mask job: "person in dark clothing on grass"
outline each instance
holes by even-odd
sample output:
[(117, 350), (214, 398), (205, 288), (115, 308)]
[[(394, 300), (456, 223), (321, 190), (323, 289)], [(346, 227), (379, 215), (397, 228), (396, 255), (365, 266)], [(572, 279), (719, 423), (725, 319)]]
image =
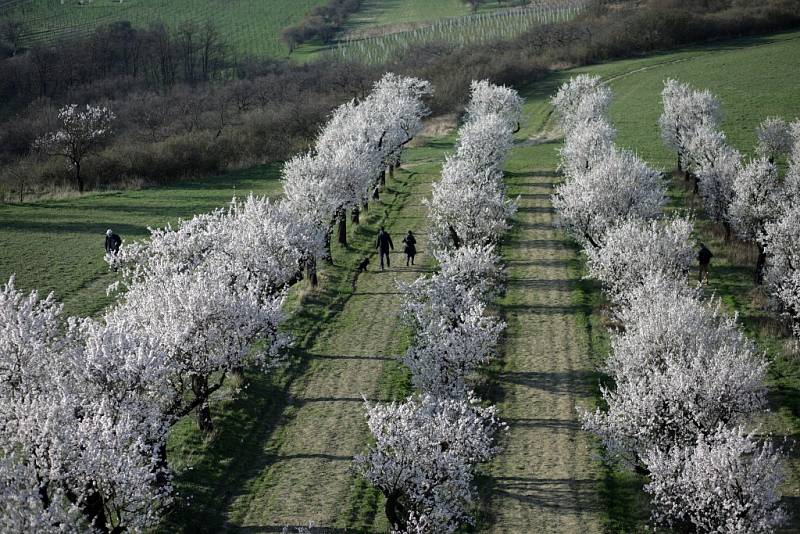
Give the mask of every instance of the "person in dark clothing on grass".
[(406, 262), (406, 266), (409, 266), (409, 260), (412, 266), (414, 264), (414, 258), (416, 254), (416, 240), (413, 234), (409, 229), (408, 233), (402, 241), (405, 244), (404, 251), (407, 257)]
[(113, 233), (111, 229), (108, 229), (106, 233), (105, 242), (105, 249), (107, 254), (112, 254), (116, 255), (120, 248), (122, 241), (119, 235)]
[(390, 268), (390, 262), (389, 251), (394, 249), (393, 243), (391, 237), (385, 230), (383, 226), (381, 226), (377, 239), (376, 247), (379, 251), (381, 267), (381, 270), (384, 270), (384, 255), (386, 262), (386, 267)]
[(710, 250), (706, 247), (704, 243), (700, 243), (700, 249), (698, 253), (699, 271), (699, 280), (701, 284), (705, 282), (706, 284), (708, 281), (708, 273), (710, 262), (713, 256)]

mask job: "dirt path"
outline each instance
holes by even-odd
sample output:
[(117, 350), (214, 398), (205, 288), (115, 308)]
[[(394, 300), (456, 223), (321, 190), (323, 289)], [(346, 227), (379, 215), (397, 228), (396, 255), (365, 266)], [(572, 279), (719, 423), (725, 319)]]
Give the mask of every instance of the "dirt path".
[[(420, 201), (429, 194), (431, 180), (435, 175), (408, 170), (407, 180), (412, 180), (411, 193), (402, 208), (387, 226), (395, 245), (391, 269), (381, 274), (377, 257), (372, 257), (368, 272), (359, 276), (352, 296), (310, 350), (311, 361), (304, 375), (292, 384), (290, 405), (283, 416), (287, 421), (264, 446), (263, 454), (271, 458), (262, 472), (255, 473), (229, 510), (229, 528), (253, 532), (280, 531), (284, 525), (313, 525), (324, 528), (343, 527), (341, 516), (353, 487), (352, 457), (363, 450), (368, 438), (362, 394), (373, 401), (378, 395), (380, 378), (386, 361), (394, 358), (404, 350), (406, 336), (396, 317), (400, 299), (395, 280), (410, 281), (419, 276), (427, 259), (425, 239), (425, 210)], [(416, 268), (406, 268), (400, 240), (408, 229), (414, 230), (419, 242)]]
[(587, 404), (595, 380), (589, 360), (586, 334), (577, 321), (577, 311), (571, 301), (571, 290), (575, 281), (567, 263), (575, 255), (561, 232), (553, 228), (554, 215), (550, 200), (553, 183), (558, 179), (549, 172), (532, 174), (523, 172), (509, 175), (509, 196), (520, 195), (519, 210), (514, 222), (515, 230), (502, 250), (509, 271), (508, 293), (501, 306), (508, 324), (504, 353), (504, 368), (499, 378), (502, 400), (500, 407), (502, 417), (510, 426), (505, 450), (490, 468), (493, 484), (490, 508), (490, 532), (543, 533), (600, 532), (600, 524), (599, 472), (589, 438), (580, 428), (576, 415), (576, 405)]

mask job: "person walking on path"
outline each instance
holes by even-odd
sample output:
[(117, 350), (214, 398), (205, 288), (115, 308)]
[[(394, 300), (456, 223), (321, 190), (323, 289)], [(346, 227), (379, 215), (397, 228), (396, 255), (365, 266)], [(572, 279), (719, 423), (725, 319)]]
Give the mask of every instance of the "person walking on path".
[(107, 254), (112, 254), (116, 255), (118, 252), (122, 243), (120, 236), (112, 232), (109, 228), (106, 232), (105, 241), (105, 250)]
[(699, 271), (699, 281), (702, 285), (703, 282), (708, 283), (708, 273), (710, 262), (713, 256), (710, 250), (701, 241), (700, 245), (700, 249), (698, 253)]
[(412, 231), (409, 230), (407, 235), (404, 238), (402, 242), (404, 243), (404, 252), (407, 256), (406, 263), (407, 268), (410, 260), (411, 265), (414, 265), (414, 258), (416, 254), (416, 240), (413, 235)]
[(386, 268), (390, 268), (390, 259), (389, 255), (390, 249), (394, 250), (393, 242), (389, 234), (385, 230), (383, 226), (381, 226), (377, 239), (376, 247), (379, 251), (380, 257), (381, 270), (384, 271), (384, 255), (386, 262)]

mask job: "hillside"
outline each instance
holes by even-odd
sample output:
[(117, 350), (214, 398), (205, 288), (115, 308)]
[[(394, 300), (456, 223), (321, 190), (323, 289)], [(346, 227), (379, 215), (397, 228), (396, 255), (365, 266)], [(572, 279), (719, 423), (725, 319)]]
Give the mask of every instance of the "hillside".
[[(674, 158), (662, 147), (656, 122), (663, 79), (675, 77), (717, 93), (726, 116), (723, 126), (733, 146), (751, 153), (755, 126), (767, 115), (800, 116), (795, 74), (800, 70), (800, 32), (721, 43), (644, 58), (560, 72), (520, 90), (526, 98), (525, 122), (506, 167), (509, 195), (520, 197), (520, 207), (501, 252), (508, 267), (508, 293), (496, 306), (508, 324), (501, 357), (489, 367), (481, 394), (498, 405), (509, 426), (504, 452), (482, 471), (479, 483), (482, 497), (476, 530), (496, 532), (596, 532), (643, 531), (647, 514), (640, 479), (598, 461), (598, 444), (579, 428), (576, 407), (589, 407), (597, 401), (597, 366), (604, 356), (604, 334), (594, 306), (599, 303), (598, 289), (582, 280), (582, 260), (570, 239), (552, 226), (554, 215), (549, 194), (561, 178), (557, 170), (559, 141), (549, 100), (560, 84), (574, 74), (586, 72), (603, 76), (617, 95), (610, 114), (619, 131), (619, 143), (635, 150), (651, 164), (671, 172)], [(387, 273), (370, 272), (354, 277), (353, 267), (360, 258), (374, 253), (373, 240), (379, 224), (398, 236), (410, 228), (423, 237), (427, 225), (423, 201), (455, 139), (447, 128), (438, 128), (414, 144), (379, 202), (373, 203), (359, 226), (350, 225), (351, 239), (347, 248), (334, 246), (334, 265), (323, 268), (321, 289), (313, 290), (302, 284), (291, 289), (288, 329), (296, 341), (289, 368), (267, 375), (248, 373), (249, 387), (234, 401), (225, 391), (215, 397), (216, 433), (206, 442), (187, 418), (173, 434), (168, 451), (177, 469), (178, 508), (167, 519), (163, 531), (280, 532), (284, 525), (313, 525), (339, 532), (384, 532), (383, 498), (349, 472), (350, 457), (362, 451), (368, 439), (361, 396), (381, 400), (401, 398), (409, 392), (408, 377), (395, 360), (407, 347), (408, 333), (399, 327), (394, 313), (399, 299), (394, 279), (409, 280), (430, 269), (431, 258), (421, 245), (421, 267), (397, 267)], [(16, 271), (20, 288), (54, 290), (72, 313), (94, 313), (108, 302), (102, 290), (114, 277), (103, 270), (99, 237), (108, 225), (130, 239), (144, 236), (146, 225), (158, 225), (221, 205), (232, 195), (254, 191), (271, 194), (278, 190), (275, 166), (199, 183), (0, 207), (0, 279)], [(725, 251), (701, 216), (697, 235), (719, 252), (712, 267), (710, 289), (719, 293), (730, 311), (741, 311), (745, 328), (770, 356), (771, 417), (764, 425), (777, 436), (800, 438), (800, 366), (782, 342), (759, 328), (763, 314), (753, 303), (747, 261)], [(784, 502), (794, 516), (792, 528), (800, 528), (800, 458), (790, 458)], [(671, 192), (672, 207), (684, 207), (689, 197), (678, 182)]]
[(157, 0), (2, 0), (0, 4), (0, 19), (5, 18), (22, 21), (24, 25), (23, 46), (67, 36), (86, 34), (99, 25), (120, 21), (128, 21), (135, 27), (147, 27), (158, 20), (171, 27), (176, 27), (187, 20), (202, 24), (209, 21), (214, 24), (237, 56), (246, 55), (282, 57), (289, 51), (280, 40), (280, 33), (283, 28), (299, 22), (308, 10), (316, 6), (325, 4), (327, 0), (238, 0), (234, 2), (220, 2), (216, 0), (172, 0), (168, 2)]

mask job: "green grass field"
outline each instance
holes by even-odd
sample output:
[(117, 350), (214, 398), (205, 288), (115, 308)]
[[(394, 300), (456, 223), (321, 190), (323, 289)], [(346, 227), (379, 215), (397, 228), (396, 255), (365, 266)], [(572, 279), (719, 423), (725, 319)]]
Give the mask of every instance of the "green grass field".
[(158, 227), (225, 205), (235, 194), (241, 196), (251, 192), (270, 196), (280, 190), (278, 165), (254, 168), (200, 181), (171, 186), (130, 191), (91, 194), (77, 198), (43, 201), (0, 206), (0, 280), (5, 281), (15, 273), (17, 287), (28, 289), (36, 288), (44, 293), (53, 291), (58, 299), (65, 303), (66, 314), (94, 315), (112, 300), (105, 295), (106, 287), (115, 280), (103, 258), (104, 232), (110, 227), (127, 242), (147, 237), (147, 227)]
[[(556, 172), (559, 141), (548, 100), (562, 82), (580, 71), (606, 77), (617, 97), (610, 114), (619, 131), (619, 143), (632, 148), (652, 164), (671, 171), (675, 159), (660, 143), (656, 121), (660, 112), (659, 95), (664, 78), (676, 77), (716, 92), (727, 115), (723, 126), (734, 146), (749, 152), (754, 144), (753, 128), (767, 115), (800, 116), (800, 95), (796, 90), (796, 72), (800, 71), (800, 32), (735, 41), (559, 73), (526, 88), (525, 124), (507, 164), (510, 193), (521, 195), (521, 209), (501, 252), (509, 265), (509, 292), (496, 308), (509, 324), (501, 356), (486, 372), (478, 390), (497, 405), (511, 426), (504, 454), (480, 473), (481, 498), (478, 531), (642, 532), (648, 515), (640, 478), (595, 460), (598, 450), (578, 427), (575, 406), (589, 406), (597, 400), (596, 368), (607, 352), (599, 289), (582, 278), (583, 261), (567, 238), (552, 229), (549, 193), (559, 178)], [(378, 399), (400, 398), (409, 391), (407, 375), (393, 359), (407, 345), (408, 333), (397, 324), (395, 277), (406, 279), (420, 272), (402, 269), (353, 279), (352, 265), (369, 252), (377, 225), (385, 223), (396, 236), (409, 228), (425, 233), (422, 200), (454, 137), (431, 138), (409, 151), (405, 166), (359, 226), (350, 228), (351, 243), (348, 249), (334, 248), (335, 265), (324, 269), (321, 289), (311, 292), (302, 284), (291, 291), (289, 328), (297, 342), (288, 368), (269, 376), (248, 374), (249, 387), (235, 400), (224, 390), (212, 405), (218, 430), (204, 441), (188, 418), (177, 427), (170, 442), (170, 454), (177, 471), (176, 485), (182, 497), (162, 529), (169, 532), (207, 531), (278, 532), (285, 525), (314, 524), (348, 532), (385, 532), (382, 497), (347, 472), (350, 456), (368, 441), (359, 394)], [(102, 233), (108, 226), (120, 230), (124, 238), (144, 237), (146, 225), (158, 225), (224, 204), (235, 191), (277, 192), (276, 168), (268, 167), (178, 186), (0, 207), (0, 277), (17, 272), (20, 287), (55, 291), (73, 313), (95, 313), (109, 302), (103, 291), (111, 279), (102, 261)], [(724, 247), (712, 225), (699, 214), (696, 234), (715, 251), (710, 286), (732, 311), (739, 311), (746, 330), (770, 356), (770, 401), (772, 413), (762, 427), (777, 436), (800, 437), (800, 360), (788, 347), (753, 291), (751, 260), (737, 247)], [(800, 461), (796, 447), (789, 464), (785, 503), (794, 517), (789, 532), (800, 530)], [(671, 190), (672, 207), (685, 206), (691, 199), (679, 180)]]
[(280, 32), (283, 28), (298, 23), (312, 7), (325, 4), (327, 0), (239, 0), (228, 2), (213, 0), (92, 0), (81, 4), (76, 0), (1, 0), (0, 5), (0, 18), (6, 17), (24, 22), (26, 29), (23, 45), (64, 36), (89, 33), (96, 26), (122, 20), (130, 21), (134, 27), (146, 28), (151, 22), (161, 21), (172, 28), (189, 19), (201, 23), (212, 20), (238, 56), (247, 55), (282, 57), (288, 55), (288, 49), (280, 40)]

